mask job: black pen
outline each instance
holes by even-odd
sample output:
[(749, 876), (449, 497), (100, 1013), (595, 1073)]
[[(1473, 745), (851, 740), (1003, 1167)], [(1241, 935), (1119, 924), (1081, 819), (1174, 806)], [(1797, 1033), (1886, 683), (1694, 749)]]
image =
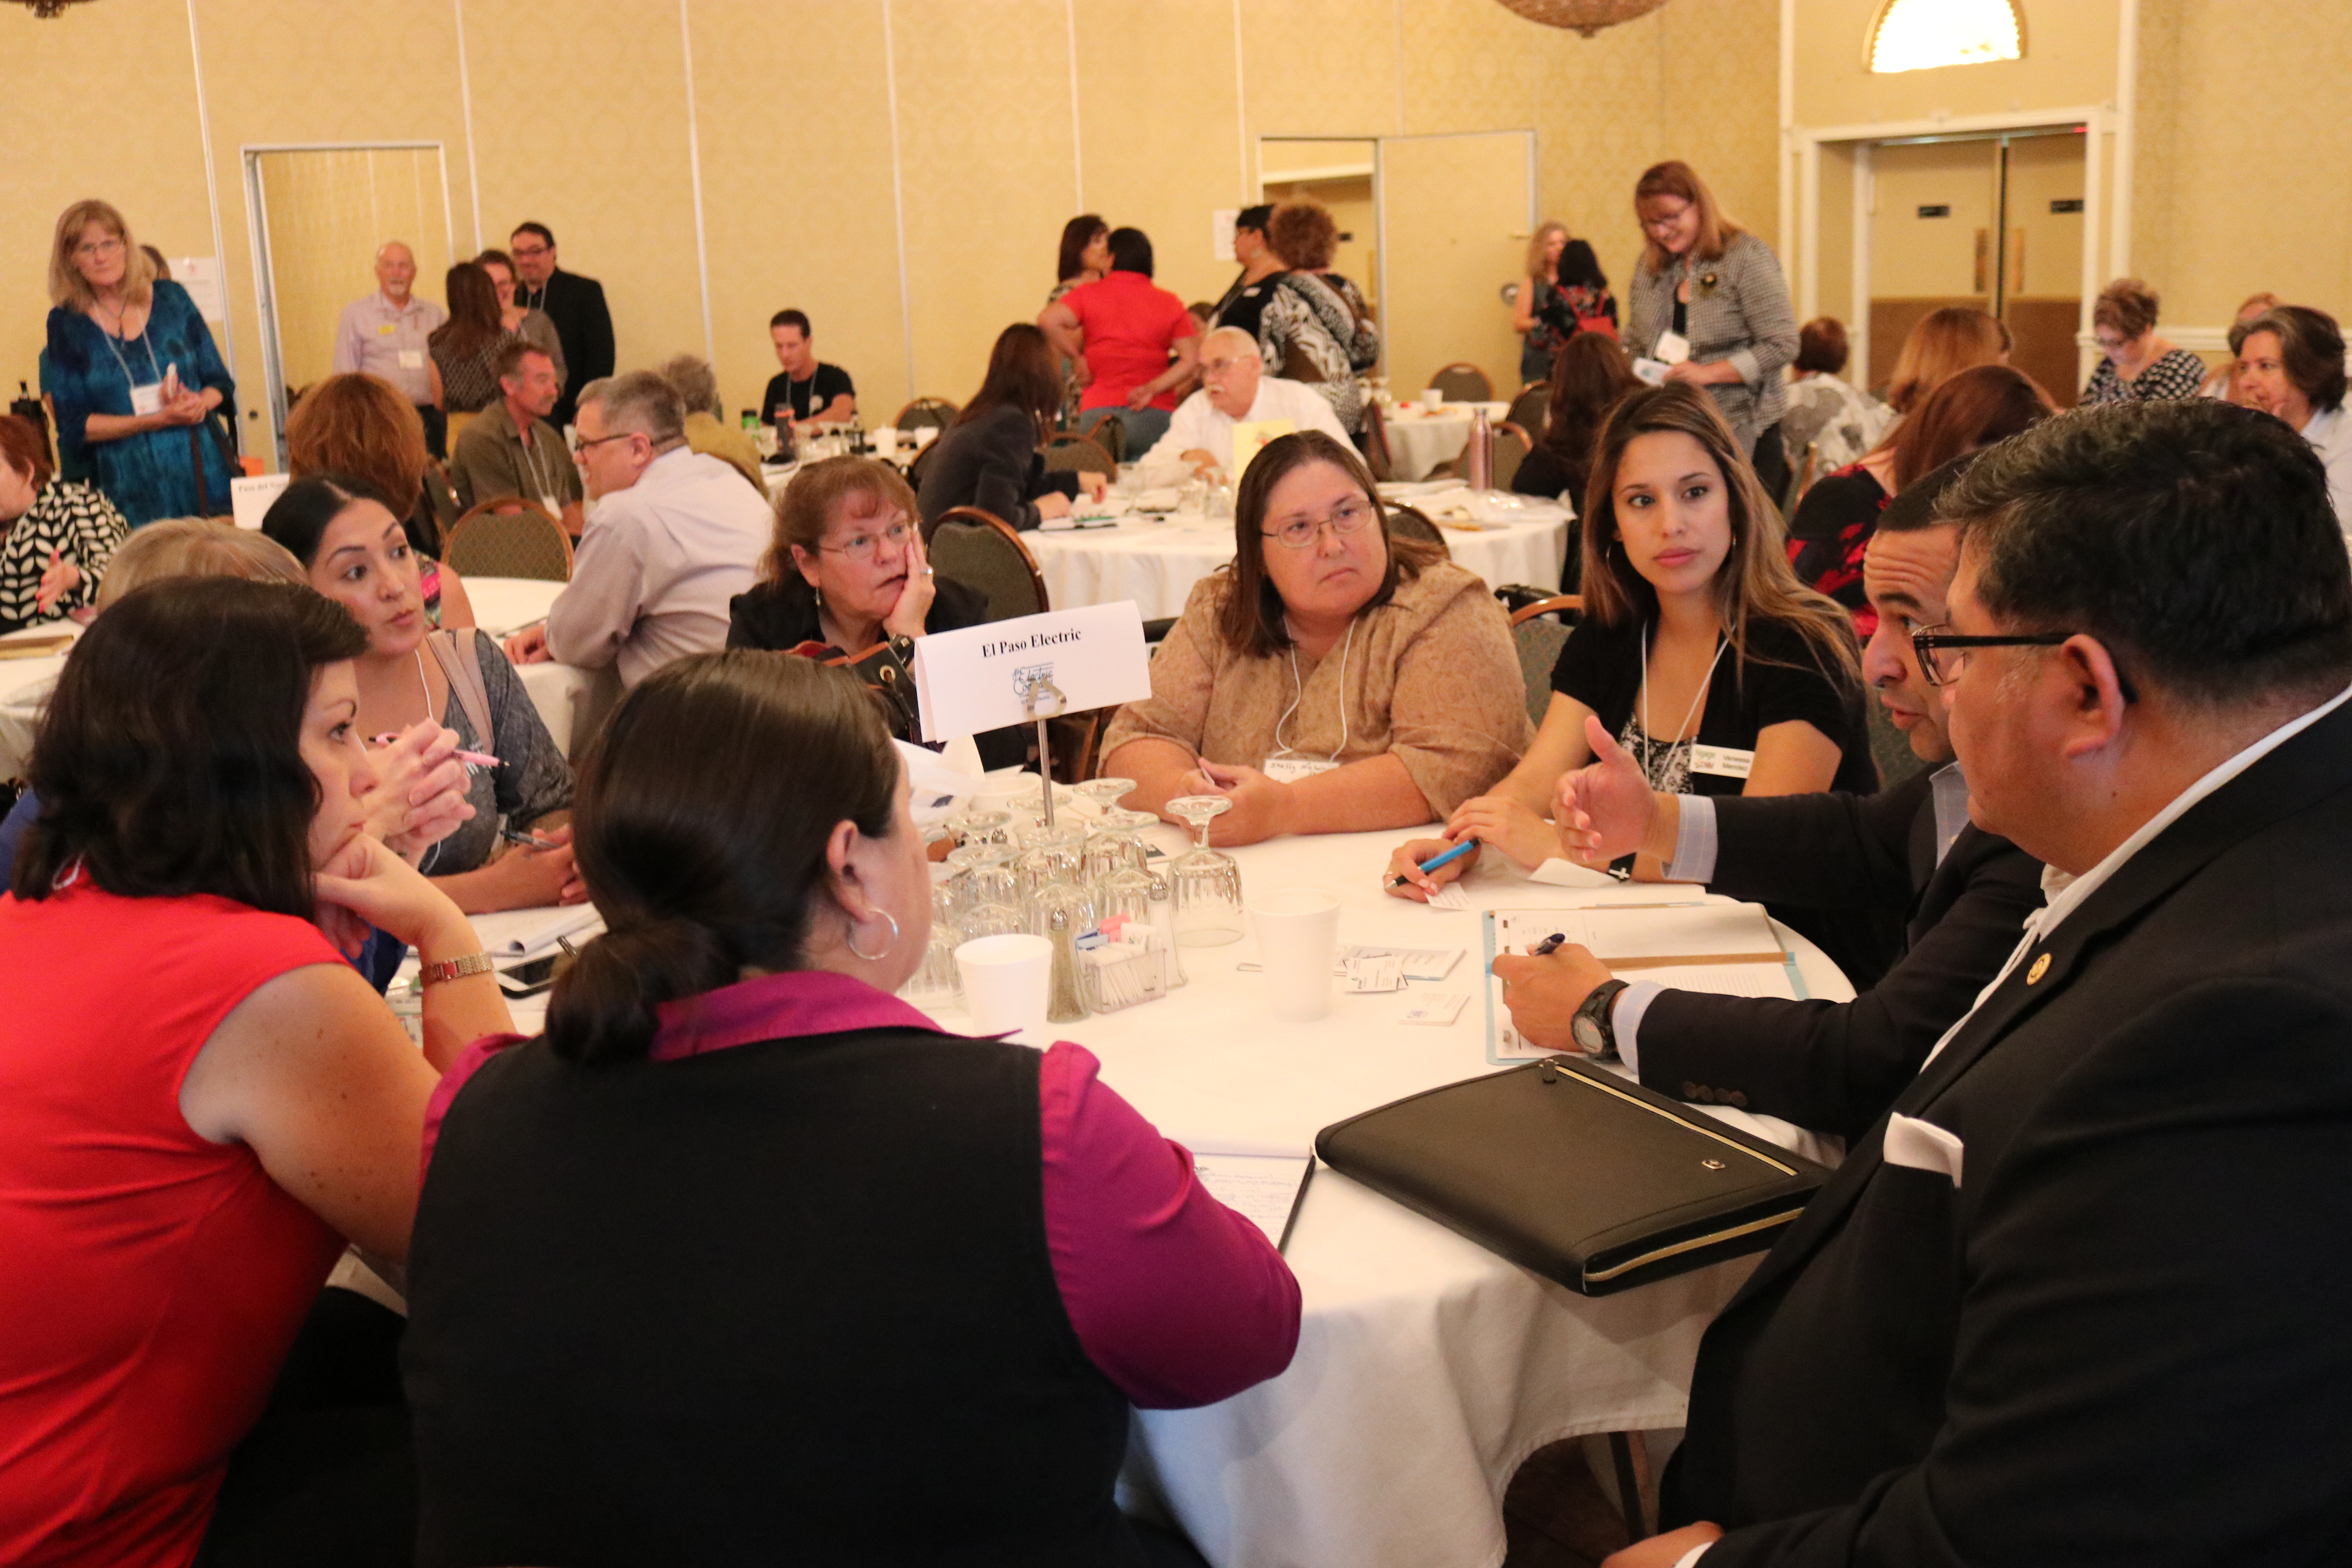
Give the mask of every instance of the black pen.
[(1529, 950), (1529, 955), (1537, 957), (1548, 956), (1567, 942), (1566, 934), (1555, 932), (1544, 939)]
[(543, 851), (561, 847), (556, 844), (541, 838), (532, 834), (523, 833), (502, 825), (498, 830), (499, 837), (534, 851)]

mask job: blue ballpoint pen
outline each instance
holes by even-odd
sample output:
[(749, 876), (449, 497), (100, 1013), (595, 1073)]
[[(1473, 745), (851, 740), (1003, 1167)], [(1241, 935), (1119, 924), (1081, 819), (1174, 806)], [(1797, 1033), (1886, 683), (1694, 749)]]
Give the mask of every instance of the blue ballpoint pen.
[[(1449, 864), (1480, 847), (1481, 840), (1473, 836), (1426, 862), (1418, 864), (1417, 869), (1424, 875)], [(1402, 887), (1410, 884), (1412, 879), (1400, 873), (1391, 880), (1390, 887)]]

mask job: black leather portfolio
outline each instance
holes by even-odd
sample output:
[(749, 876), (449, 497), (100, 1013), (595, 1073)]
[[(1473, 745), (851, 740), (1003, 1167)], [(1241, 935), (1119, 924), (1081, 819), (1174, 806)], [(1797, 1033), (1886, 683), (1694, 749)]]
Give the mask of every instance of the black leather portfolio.
[(1612, 1293), (1769, 1247), (1829, 1175), (1827, 1169), (1575, 1057), (1555, 1057), (1418, 1094), (1327, 1127), (1317, 1136), (1317, 1152), (1325, 1163), (1519, 1264), (1586, 1296)]

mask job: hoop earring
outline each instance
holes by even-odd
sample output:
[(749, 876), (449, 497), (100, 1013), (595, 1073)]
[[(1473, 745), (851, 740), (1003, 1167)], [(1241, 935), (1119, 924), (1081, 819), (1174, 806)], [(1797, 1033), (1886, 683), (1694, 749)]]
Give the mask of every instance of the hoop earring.
[(845, 940), (845, 944), (853, 954), (865, 962), (873, 963), (887, 957), (894, 948), (900, 934), (900, 929), (894, 916), (887, 910), (877, 910), (890, 927), (890, 941), (879, 953), (869, 953), (859, 949), (855, 942), (856, 921), (853, 921)]

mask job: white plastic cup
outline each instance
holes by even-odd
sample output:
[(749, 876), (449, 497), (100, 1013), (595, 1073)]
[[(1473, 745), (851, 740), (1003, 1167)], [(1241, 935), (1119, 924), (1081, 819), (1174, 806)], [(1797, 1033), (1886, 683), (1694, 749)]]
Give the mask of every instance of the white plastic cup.
[(1039, 935), (1021, 933), (983, 937), (966, 942), (955, 950), (967, 1009), (977, 1035), (989, 1036), (1020, 1031), (1041, 1044), (1047, 1019), (1053, 947), (1049, 939)]
[(1246, 908), (1259, 945), (1260, 960), (1273, 1012), (1283, 1022), (1304, 1023), (1321, 1018), (1331, 1011), (1339, 909), (1339, 899), (1319, 889), (1279, 889), (1250, 899)]
[(894, 457), (898, 435), (895, 427), (877, 427), (869, 434), (875, 456), (887, 461)]
[(1420, 400), (1423, 408), (1430, 413), (1435, 413), (1442, 410), (1444, 401), (1444, 395), (1442, 389), (1433, 387), (1424, 389), (1420, 395)]

